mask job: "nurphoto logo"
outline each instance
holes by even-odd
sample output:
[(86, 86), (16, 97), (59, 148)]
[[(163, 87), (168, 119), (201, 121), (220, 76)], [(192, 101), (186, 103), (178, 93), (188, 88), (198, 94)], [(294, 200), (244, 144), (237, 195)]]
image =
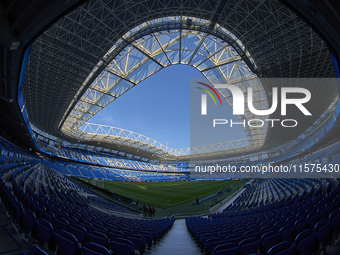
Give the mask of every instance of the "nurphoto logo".
[[(309, 102), (311, 98), (311, 94), (308, 89), (296, 87), (281, 87), (281, 116), (287, 116), (287, 105), (294, 105), (306, 116), (310, 116), (312, 115), (303, 104)], [(231, 93), (233, 101), (233, 115), (244, 115), (245, 109), (245, 97), (242, 90), (238, 87), (234, 85), (220, 84), (215, 84), (214, 87), (218, 89), (228, 89)], [(247, 87), (247, 105), (250, 112), (258, 116), (264, 116), (272, 114), (276, 111), (278, 104), (278, 87), (272, 87), (272, 104), (270, 108), (263, 110), (255, 109), (253, 99), (253, 87)], [(211, 96), (216, 106), (217, 104), (215, 99), (210, 91), (204, 88), (196, 87), (207, 93), (205, 94), (201, 94), (201, 115), (207, 115), (207, 95)], [(294, 119), (286, 119), (282, 120), (278, 119), (266, 119), (265, 121), (270, 122), (272, 127), (274, 126), (274, 122), (280, 122), (283, 127), (297, 127), (298, 121)], [(265, 122), (261, 119), (250, 119), (247, 124), (251, 127), (262, 127)], [(213, 119), (213, 128), (217, 125), (223, 125), (229, 123), (232, 128), (233, 122), (226, 119)], [(220, 102), (222, 107), (222, 101), (217, 91), (211, 86), (202, 82), (198, 82), (211, 90), (216, 95)], [(296, 93), (305, 95), (301, 98), (287, 98), (287, 94)], [(233, 123), (235, 124), (240, 124), (244, 126), (246, 125), (246, 119), (241, 122)], [(291, 122), (291, 126), (287, 124)]]

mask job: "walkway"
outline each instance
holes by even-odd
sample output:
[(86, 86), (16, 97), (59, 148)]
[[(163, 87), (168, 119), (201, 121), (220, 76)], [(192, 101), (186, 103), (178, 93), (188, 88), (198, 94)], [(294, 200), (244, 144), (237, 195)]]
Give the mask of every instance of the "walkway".
[(220, 213), (231, 204), (245, 191), (245, 188), (241, 188), (243, 189), (236, 195), (232, 198), (226, 203), (220, 207), (220, 208), (213, 212), (214, 213)]
[(188, 231), (185, 223), (185, 219), (176, 219), (172, 227), (169, 232), (165, 234), (164, 238), (158, 243), (149, 251), (146, 249), (145, 255), (174, 255), (172, 254), (181, 255), (202, 254), (199, 248), (192, 237), (190, 235)]
[(21, 254), (21, 251), (25, 251), (27, 254), (28, 250), (28, 246), (29, 246), (20, 235), (16, 233), (16, 232), (12, 226), (7, 220), (7, 216), (2, 204), (0, 200), (0, 254), (3, 255), (14, 255)]

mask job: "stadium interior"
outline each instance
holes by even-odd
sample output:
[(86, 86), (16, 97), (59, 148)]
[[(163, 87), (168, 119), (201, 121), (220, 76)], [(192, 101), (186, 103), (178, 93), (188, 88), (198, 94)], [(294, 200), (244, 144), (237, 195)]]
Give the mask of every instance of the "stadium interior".
[[(340, 79), (340, 2), (335, 0), (149, 0), (142, 1), (128, 0), (35, 0), (1, 0), (0, 5), (0, 206), (0, 255), (31, 254), (86, 255), (104, 254), (125, 255), (136, 254), (275, 255), (340, 254)], [(266, 111), (273, 103), (273, 84), (284, 77), (291, 87), (300, 87), (311, 92), (312, 97), (307, 107), (313, 113), (308, 117), (292, 110), (285, 115), (285, 119), (299, 119), (299, 125), (288, 129), (281, 125), (244, 126), (245, 139), (179, 149), (174, 149), (135, 131), (88, 122), (101, 110), (135, 86), (162, 69), (178, 63), (197, 68), (212, 86), (221, 82), (236, 86), (243, 91), (253, 90), (253, 108)], [(236, 115), (240, 122), (279, 120), (280, 110), (260, 117), (254, 114), (247, 101), (244, 114)], [(223, 101), (231, 107), (236, 105), (231, 92), (215, 87)]]

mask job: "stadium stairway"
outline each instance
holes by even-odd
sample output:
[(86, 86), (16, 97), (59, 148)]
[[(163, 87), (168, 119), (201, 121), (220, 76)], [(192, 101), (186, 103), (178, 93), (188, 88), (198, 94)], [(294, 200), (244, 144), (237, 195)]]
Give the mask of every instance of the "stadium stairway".
[(242, 190), (241, 190), (233, 197), (227, 202), (219, 208), (212, 213), (222, 213), (224, 209), (225, 209), (229, 206), (232, 205), (233, 202), (239, 197), (240, 197), (245, 190), (243, 187)]
[(10, 223), (9, 224), (8, 218), (5, 211), (1, 201), (0, 202), (0, 254), (5, 255), (14, 255), (19, 254), (23, 251), (28, 253), (28, 249), (29, 245), (28, 243), (24, 241), (20, 234), (19, 235)]
[(185, 219), (176, 219), (172, 227), (164, 238), (150, 251), (147, 251), (143, 254), (147, 255), (149, 254), (156, 255), (189, 255), (194, 254), (196, 255), (203, 254), (197, 245), (191, 237), (188, 231), (185, 223)]

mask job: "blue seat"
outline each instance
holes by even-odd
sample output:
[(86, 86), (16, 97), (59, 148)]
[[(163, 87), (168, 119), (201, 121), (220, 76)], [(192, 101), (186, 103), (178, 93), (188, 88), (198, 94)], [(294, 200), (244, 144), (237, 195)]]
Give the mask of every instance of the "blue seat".
[(316, 213), (314, 213), (308, 220), (308, 224), (310, 228), (314, 228), (315, 224), (317, 223), (319, 219)]
[[(111, 248), (115, 255), (129, 255), (134, 254), (134, 247), (132, 243), (130, 244), (123, 243), (115, 241), (111, 241)], [(115, 239), (117, 239), (116, 237)]]
[(268, 250), (267, 255), (275, 255), (292, 247), (293, 247), (293, 245), (291, 241), (285, 241), (283, 242), (278, 244), (273, 246), (273, 247)]
[(284, 226), (287, 224), (285, 222), (281, 222), (283, 223), (277, 224), (275, 226), (275, 230), (278, 231)]
[(306, 238), (312, 234), (313, 234), (313, 230), (309, 229), (307, 230), (306, 230), (297, 235), (297, 236), (294, 241), (294, 246), (297, 247), (302, 240)]
[(329, 243), (330, 237), (330, 229), (331, 231), (330, 223), (327, 222), (326, 224), (319, 228), (317, 232), (316, 233), (316, 237), (321, 245), (324, 246), (325, 246)]
[(43, 206), (39, 206), (37, 210), (37, 218), (39, 219), (44, 218), (46, 212), (46, 208)]
[(328, 203), (325, 207), (326, 207), (327, 214), (330, 215), (334, 210), (334, 206), (332, 202)]
[(58, 234), (55, 234), (55, 235), (58, 245), (60, 253), (60, 254), (67, 255), (72, 255), (78, 251), (77, 247), (74, 243), (73, 241), (69, 240), (62, 236)]
[(260, 230), (260, 236), (261, 236), (267, 232), (273, 231), (274, 229), (275, 228), (270, 225), (264, 225)]
[(246, 239), (252, 237), (259, 237), (259, 232), (257, 231), (251, 230), (249, 230), (243, 234), (243, 237)]
[(218, 237), (212, 237), (214, 238), (210, 238), (205, 241), (204, 245), (206, 248), (207, 243), (212, 242), (219, 241), (223, 241), (224, 243), (224, 240), (222, 238)]
[(83, 243), (87, 237), (87, 232), (85, 228), (79, 225), (80, 226), (75, 225), (74, 226), (70, 226), (70, 233), (71, 233), (75, 236), (79, 243)]
[(221, 241), (207, 242), (206, 244), (206, 248), (209, 253), (209, 254), (213, 254), (214, 253), (214, 249), (218, 246), (225, 243), (224, 242), (223, 240), (219, 240)]
[(244, 240), (242, 236), (234, 238), (230, 238), (228, 236), (225, 240), (226, 243), (234, 243), (238, 245), (242, 240)]
[(320, 208), (317, 212), (318, 218), (321, 219), (319, 220), (324, 219), (328, 217), (327, 210), (324, 208)]
[(36, 201), (33, 201), (32, 205), (31, 203), (31, 209), (36, 215), (37, 216), (39, 206), (38, 205)]
[(303, 221), (302, 221), (297, 224), (295, 229), (297, 234), (302, 232), (306, 230), (307, 228), (308, 230), (308, 222), (309, 221), (305, 220)]
[(78, 219), (77, 218), (73, 216), (69, 216), (67, 219), (70, 225), (71, 226), (72, 226), (79, 223)]
[(77, 249), (80, 249), (79, 243), (76, 237), (72, 234), (71, 233), (64, 230), (60, 230), (59, 229), (58, 234), (67, 239), (73, 242)]
[(260, 238), (261, 242), (262, 243), (265, 238), (266, 240), (266, 238), (277, 234), (279, 232), (276, 230), (270, 230), (272, 231), (264, 232), (261, 236), (261, 240)]
[(300, 241), (298, 245), (297, 244), (296, 249), (299, 253), (299, 255), (308, 255), (312, 254), (313, 250), (314, 250), (315, 238), (315, 233), (312, 233), (311, 235), (307, 237)]
[(111, 230), (118, 230), (118, 227), (113, 223), (107, 223), (106, 228), (108, 231)]
[(45, 214), (44, 219), (45, 219), (53, 225), (55, 222), (55, 214), (51, 211), (47, 211)]
[[(106, 247), (99, 245), (95, 243), (89, 242), (86, 243), (85, 242), (82, 248), (83, 254), (86, 255), (102, 254), (103, 255), (111, 255), (111, 254)], [(85, 251), (83, 249), (84, 247)]]
[(116, 237), (125, 237), (125, 234), (123, 232), (116, 230), (109, 229), (108, 232), (108, 236), (110, 239)]
[(340, 214), (340, 210), (338, 209), (337, 209), (332, 212), (330, 214), (328, 220), (329, 218), (329, 222), (331, 222), (336, 216)]
[(255, 237), (251, 237), (253, 238), (242, 239), (244, 240), (240, 241), (238, 246), (240, 247), (246, 244), (251, 243), (258, 241), (259, 241), (259, 239)]
[(238, 244), (232, 243), (226, 243), (224, 244), (218, 245), (218, 246), (214, 248), (213, 253), (215, 255), (217, 251), (222, 250), (230, 249), (231, 248), (235, 248), (236, 246), (237, 250), (238, 253)]
[(276, 253), (276, 255), (294, 255), (295, 251), (295, 246), (291, 246), (291, 247), (284, 250), (280, 252)]
[(47, 253), (40, 248), (41, 247), (35, 246), (29, 246), (28, 248), (31, 255), (48, 255), (48, 253)]
[(96, 226), (96, 224), (93, 228), (94, 231), (103, 233), (103, 234), (107, 235), (108, 232), (106, 228), (102, 226)]
[(22, 209), (16, 204), (14, 204), (14, 215), (13, 217), (15, 222), (18, 224), (21, 222), (22, 213)]
[(142, 236), (133, 234), (130, 235), (125, 238), (127, 239), (133, 243), (134, 247), (134, 249), (139, 251), (141, 255), (144, 251), (145, 249), (145, 240)]
[(83, 255), (102, 255), (102, 253), (100, 252), (94, 251), (88, 248), (83, 246), (82, 248), (81, 246), (81, 251)]
[(36, 221), (35, 214), (28, 209), (27, 208), (25, 212), (23, 212), (23, 216), (24, 228), (25, 232), (31, 235), (33, 234), (32, 231), (35, 225)]
[(152, 244), (152, 235), (150, 233), (146, 232), (142, 231), (144, 232), (139, 232), (136, 234), (143, 236), (144, 240), (145, 238), (145, 242), (148, 246), (149, 251)]
[(216, 251), (217, 252), (213, 255), (238, 255), (239, 249), (238, 247), (234, 247), (234, 248), (225, 249)]
[(107, 247), (109, 246), (109, 241), (108, 237), (104, 234), (96, 231), (94, 231), (89, 234), (88, 235), (88, 241), (91, 242), (95, 243), (102, 246)]
[(252, 253), (257, 253), (260, 247), (260, 240), (257, 240), (257, 241), (249, 243), (245, 243), (239, 246), (239, 252), (243, 255), (244, 255)]
[(292, 228), (293, 227), (294, 227), (292, 224), (287, 224), (289, 225), (282, 226), (280, 230), (279, 231), (281, 235), (285, 230)]
[(295, 236), (295, 227), (292, 227), (288, 229), (283, 231), (280, 238), (281, 238), (282, 241), (293, 241)]
[(110, 241), (113, 241), (126, 244), (132, 246), (133, 250), (135, 250), (135, 248), (132, 242), (129, 240), (125, 238), (115, 238)]
[(261, 243), (264, 252), (267, 252), (270, 248), (279, 243), (280, 239), (280, 233), (276, 233), (276, 234), (267, 237), (262, 241), (262, 245)]
[(56, 226), (58, 231), (61, 230), (69, 231), (69, 224), (65, 219), (59, 218), (57, 219), (55, 219)]
[(314, 232), (318, 232), (318, 231), (320, 228), (328, 223), (328, 219), (323, 219), (318, 222), (316, 224), (314, 228)]
[(338, 235), (340, 231), (340, 214), (336, 216), (335, 216), (331, 223), (331, 227), (334, 235)]
[(206, 240), (213, 238), (215, 238), (215, 235), (210, 233), (209, 234), (205, 234), (199, 237), (199, 240), (202, 248), (203, 248)]
[(51, 224), (45, 220), (43, 219), (41, 219), (36, 223), (38, 232), (39, 239), (39, 243), (42, 245), (48, 244), (47, 245), (49, 250), (54, 251), (55, 251), (56, 247), (56, 242), (54, 236), (54, 230)]
[(89, 233), (93, 231), (93, 227), (92, 224), (85, 222), (81, 222), (80, 225), (84, 227), (87, 231)]

